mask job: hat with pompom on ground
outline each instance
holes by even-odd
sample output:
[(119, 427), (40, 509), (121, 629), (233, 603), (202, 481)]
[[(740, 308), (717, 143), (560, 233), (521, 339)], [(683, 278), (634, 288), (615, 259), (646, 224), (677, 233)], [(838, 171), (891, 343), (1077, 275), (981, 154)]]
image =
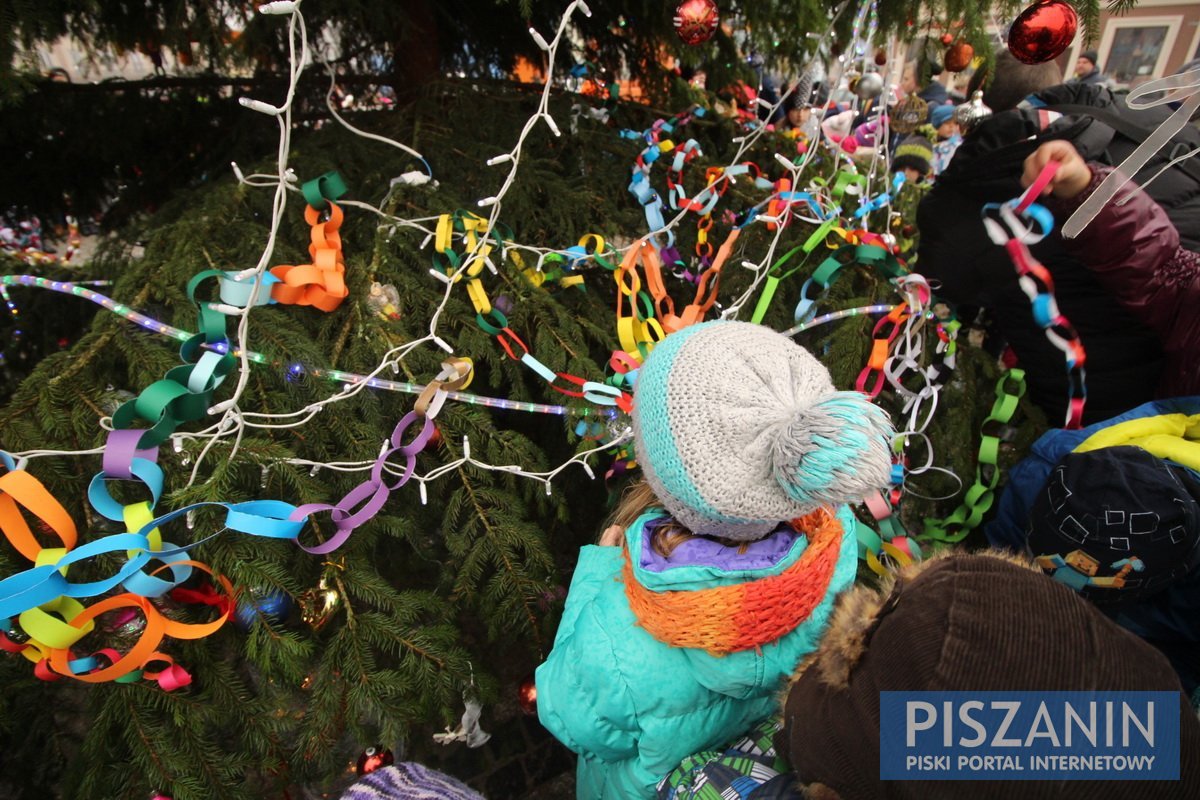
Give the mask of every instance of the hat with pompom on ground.
[(414, 762), (400, 762), (394, 765), (377, 769), (363, 776), (342, 795), (340, 800), (485, 800), (484, 797), (453, 777)]
[(888, 486), (891, 475), (890, 442), (893, 431), (888, 415), (859, 392), (836, 391), (827, 370), (813, 355), (787, 337), (764, 326), (738, 321), (713, 321), (683, 328), (656, 345), (639, 371), (634, 390), (633, 423), (636, 457), (652, 490), (673, 517), (694, 533), (739, 541), (759, 540), (781, 523), (810, 513), (820, 507), (859, 501), (871, 491)]

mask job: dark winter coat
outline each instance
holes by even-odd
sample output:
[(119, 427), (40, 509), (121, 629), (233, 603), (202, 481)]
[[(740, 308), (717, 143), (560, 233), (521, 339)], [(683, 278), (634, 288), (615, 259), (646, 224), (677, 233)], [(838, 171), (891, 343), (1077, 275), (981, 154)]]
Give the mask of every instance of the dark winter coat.
[[(919, 208), (920, 248), (916, 269), (940, 286), (939, 295), (958, 304), (987, 306), (992, 312), (996, 332), (1011, 346), (1026, 373), (1030, 397), (1046, 412), (1052, 425), (1066, 417), (1067, 377), (1062, 353), (1051, 344), (1034, 321), (1029, 302), (1017, 284), (1015, 270), (1005, 250), (990, 242), (979, 214), (983, 203), (1006, 201), (1022, 194), (1020, 180), (1024, 159), (1046, 140), (1069, 139), (1085, 159), (1111, 165), (1119, 163), (1136, 148), (1138, 142), (1099, 119), (1072, 112), (1054, 120), (1044, 109), (1022, 108), (993, 115), (968, 136)], [(1053, 275), (1059, 308), (1078, 330), (1087, 353), (1087, 422), (1101, 421), (1154, 398), (1163, 368), (1163, 349), (1154, 331), (1124, 306), (1078, 258), (1066, 250), (1057, 230), (1030, 250)], [(1148, 187), (1149, 194), (1161, 205), (1178, 230), (1185, 248), (1200, 251), (1200, 182), (1181, 168), (1171, 168)], [(1062, 85), (1044, 91), (1033, 99), (1051, 108), (1064, 105), (1089, 106), (1146, 129), (1154, 129), (1170, 112), (1161, 108), (1132, 111), (1105, 89), (1081, 85)], [(1156, 173), (1177, 152), (1169, 145), (1147, 163), (1135, 177), (1140, 184)], [(1175, 137), (1184, 149), (1200, 146), (1200, 132), (1188, 126)]]
[(1093, 69), (1090, 73), (1072, 80), (1073, 82), (1085, 85), (1105, 85), (1109, 79), (1098, 69)]
[[(1158, 397), (1200, 395), (1200, 254), (1180, 247), (1180, 236), (1160, 206), (1136, 185), (1127, 182), (1075, 239), (1064, 241), (1066, 251), (1085, 264), (1107, 292), (1141, 322), (1155, 331), (1165, 352), (1165, 364), (1158, 387)], [(1087, 189), (1071, 201), (1047, 203), (1058, 219), (1067, 219), (1095, 190), (1113, 169), (1093, 167), (1093, 178)]]
[(937, 81), (932, 81), (918, 93), (918, 97), (924, 100), (931, 106), (942, 105), (950, 100), (948, 91), (944, 85)]
[[(1192, 416), (1200, 413), (1200, 396), (1174, 398), (1145, 404), (1114, 418), (1077, 430), (1054, 429), (1043, 434), (1033, 445), (1028, 455), (1011, 469), (994, 518), (984, 529), (991, 545), (1016, 552), (1025, 552), (1030, 514), (1036, 497), (1042, 490), (1057, 463), (1091, 437), (1108, 428), (1130, 421), (1172, 415)], [(1200, 569), (1177, 584), (1143, 602), (1122, 608), (1116, 619), (1122, 626), (1152, 643), (1168, 657), (1179, 674), (1186, 691), (1195, 692), (1200, 683)], [(1185, 464), (1193, 469), (1200, 465)]]

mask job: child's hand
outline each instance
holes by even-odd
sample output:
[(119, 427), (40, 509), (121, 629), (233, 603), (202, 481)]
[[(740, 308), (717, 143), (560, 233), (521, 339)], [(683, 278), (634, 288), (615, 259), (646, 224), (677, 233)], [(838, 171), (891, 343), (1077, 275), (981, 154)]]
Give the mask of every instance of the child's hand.
[(604, 530), (598, 542), (599, 546), (619, 546), (623, 544), (623, 531), (619, 526), (613, 525)]
[(1077, 196), (1086, 189), (1092, 178), (1091, 170), (1071, 143), (1063, 140), (1053, 140), (1043, 144), (1025, 159), (1023, 174), (1021, 178), (1022, 186), (1029, 187), (1037, 178), (1047, 163), (1058, 162), (1059, 166), (1057, 171), (1041, 192), (1042, 196), (1053, 193), (1055, 197), (1062, 199), (1070, 199)]

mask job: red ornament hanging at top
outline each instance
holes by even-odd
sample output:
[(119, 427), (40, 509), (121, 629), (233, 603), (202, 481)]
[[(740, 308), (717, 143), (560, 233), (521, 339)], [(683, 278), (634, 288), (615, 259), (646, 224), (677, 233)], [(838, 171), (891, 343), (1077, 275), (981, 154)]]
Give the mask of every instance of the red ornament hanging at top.
[(958, 72), (967, 68), (970, 64), (974, 57), (974, 51), (972, 45), (966, 42), (960, 41), (950, 46), (946, 51), (944, 58), (944, 65), (946, 69), (951, 72)]
[(1012, 24), (1008, 37), (1008, 47), (1013, 56), (1025, 64), (1039, 64), (1055, 59), (1069, 47), (1075, 36), (1078, 21), (1076, 11), (1064, 0), (1044, 0), (1025, 9)]
[(674, 27), (678, 36), (685, 44), (694, 46), (703, 43), (712, 37), (719, 23), (718, 9), (714, 0), (684, 0), (677, 6), (673, 20)]

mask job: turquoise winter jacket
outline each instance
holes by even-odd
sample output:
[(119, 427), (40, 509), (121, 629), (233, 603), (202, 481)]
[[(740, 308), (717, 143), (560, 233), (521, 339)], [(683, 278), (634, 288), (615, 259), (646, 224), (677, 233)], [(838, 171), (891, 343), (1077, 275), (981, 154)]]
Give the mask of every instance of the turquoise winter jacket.
[[(833, 572), (826, 593), (808, 617), (783, 637), (759, 647), (717, 657), (699, 649), (673, 647), (654, 638), (636, 623), (622, 584), (623, 552), (619, 547), (586, 546), (582, 549), (552, 652), (536, 672), (537, 706), (540, 722), (578, 756), (577, 793), (579, 800), (623, 800), (655, 797), (655, 784), (690, 754), (719, 745), (745, 732), (755, 723), (778, 712), (778, 693), (801, 659), (817, 648), (837, 594), (853, 584), (858, 556), (852, 512), (844, 506), (836, 512), (843, 531)], [(642, 565), (643, 527), (660, 513), (644, 514), (627, 532), (627, 545), (636, 580), (651, 591), (687, 591), (753, 581), (781, 573), (802, 556), (809, 541), (800, 535), (783, 552), (734, 569), (698, 564), (672, 564), (658, 572)]]

